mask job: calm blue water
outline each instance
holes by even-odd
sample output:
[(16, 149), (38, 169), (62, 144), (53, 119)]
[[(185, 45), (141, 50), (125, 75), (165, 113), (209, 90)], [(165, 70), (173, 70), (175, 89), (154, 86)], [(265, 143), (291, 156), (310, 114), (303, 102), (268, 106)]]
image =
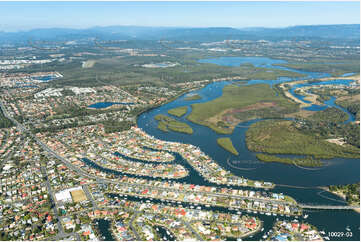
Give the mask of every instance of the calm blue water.
[[(223, 87), (235, 82), (224, 81), (210, 84), (204, 88), (190, 93), (200, 95), (203, 99), (190, 101), (184, 101), (186, 94), (167, 104), (144, 113), (137, 120), (138, 126), (150, 135), (162, 140), (189, 143), (199, 147), (223, 167), (237, 175), (252, 179), (270, 181), (280, 185), (276, 187), (275, 192), (282, 192), (293, 197), (298, 201), (304, 203), (331, 204), (345, 204), (339, 198), (329, 193), (324, 192), (316, 187), (334, 184), (340, 184), (355, 183), (360, 181), (360, 163), (358, 159), (346, 159), (338, 158), (325, 161), (327, 165), (319, 169), (308, 170), (288, 165), (276, 163), (264, 163), (257, 160), (254, 153), (247, 149), (245, 141), (245, 134), (250, 124), (260, 120), (252, 120), (238, 125), (231, 135), (221, 135), (206, 127), (189, 122), (186, 118), (191, 111), (191, 104), (207, 102), (221, 96)], [(314, 210), (307, 221), (326, 231), (345, 231), (346, 225), (351, 225), (354, 236), (351, 240), (359, 240), (359, 214), (353, 211), (329, 211)], [(191, 135), (174, 132), (164, 132), (157, 129), (157, 122), (153, 117), (158, 114), (167, 114), (168, 109), (187, 105), (189, 111), (181, 118), (175, 118), (190, 125), (195, 133)], [(276, 63), (286, 63), (285, 61), (254, 57), (221, 57), (223, 58), (201, 60), (198, 62), (219, 64), (230, 66), (237, 66), (243, 63), (251, 63), (255, 65), (270, 68), (280, 68), (306, 74), (308, 78), (318, 78), (331, 76), (326, 73), (307, 72), (272, 66)], [(216, 140), (221, 137), (229, 137), (240, 154), (236, 156), (226, 151), (217, 144)], [(275, 80), (248, 80), (247, 85), (262, 83), (272, 84), (294, 80), (299, 78), (290, 78), (285, 77)], [(324, 103), (342, 109), (334, 104), (334, 98)], [(346, 80), (338, 80), (342, 84)], [(304, 97), (295, 95), (298, 99)], [(350, 238), (339, 238), (346, 240)], [(271, 226), (267, 223), (266, 227)]]
[(346, 73), (342, 75), (342, 77), (346, 77), (354, 75), (356, 73), (351, 72), (353, 73)]
[(271, 65), (276, 64), (286, 64), (287, 62), (288, 61), (272, 59), (265, 57), (219, 57), (217, 58), (202, 59), (197, 62), (202, 63), (208, 63), (215, 64), (223, 66), (229, 66), (236, 67), (241, 65), (250, 63), (254, 65), (256, 67), (274, 67), (272, 68), (276, 67)]
[(36, 77), (32, 77), (33, 80), (39, 80), (43, 82), (48, 82), (48, 81), (56, 79), (56, 77), (51, 75), (47, 75), (49, 76), (42, 76)]
[(94, 222), (98, 222), (98, 224), (97, 228), (99, 232), (101, 237), (102, 237), (101, 240), (106, 241), (114, 241), (116, 240), (113, 236), (111, 232), (111, 222), (109, 220), (101, 219), (95, 219)]
[(113, 105), (119, 104), (126, 105), (132, 105), (135, 103), (131, 103), (115, 102), (97, 102), (99, 103), (95, 103), (88, 106), (89, 108), (93, 108), (100, 109), (109, 107)]
[[(338, 80), (333, 80), (321, 82), (307, 83), (297, 84), (292, 87), (292, 89), (290, 89), (290, 93), (299, 99), (306, 103), (311, 103), (310, 101), (306, 100), (305, 101), (305, 96), (299, 95), (294, 92), (297, 88), (314, 86), (331, 85), (341, 85), (348, 86), (353, 82), (355, 82), (353, 80), (349, 80), (337, 79)], [(321, 111), (326, 109), (330, 107), (333, 107), (338, 109), (344, 112), (348, 115), (348, 119), (343, 123), (347, 123), (355, 121), (355, 116), (352, 114), (347, 110), (335, 104), (336, 97), (331, 96), (330, 100), (325, 101), (323, 105), (319, 105), (313, 104), (310, 107), (302, 108), (309, 111)]]
[[(265, 57), (219, 57), (215, 58), (203, 59), (197, 61), (200, 63), (210, 63), (219, 65), (224, 66), (235, 67), (239, 66), (243, 64), (250, 63), (254, 65), (255, 67), (259, 67), (273, 69), (285, 70), (299, 73), (307, 76), (307, 78), (318, 78), (329, 77), (331, 74), (318, 72), (313, 72), (298, 70), (276, 65), (274, 64), (287, 64), (288, 62), (284, 60), (274, 59), (269, 58)], [(288, 77), (281, 77), (276, 80), (251, 80), (248, 84), (266, 83), (272, 85), (280, 83), (287, 81), (305, 79), (305, 77), (290, 78)]]

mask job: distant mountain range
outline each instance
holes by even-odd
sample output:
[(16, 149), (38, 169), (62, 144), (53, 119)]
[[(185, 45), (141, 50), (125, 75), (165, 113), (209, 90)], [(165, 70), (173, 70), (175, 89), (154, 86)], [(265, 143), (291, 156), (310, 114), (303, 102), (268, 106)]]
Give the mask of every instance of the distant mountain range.
[(226, 27), (192, 28), (170, 27), (153, 27), (121, 26), (96, 27), (85, 29), (54, 28), (40, 29), (34, 29), (29, 31), (11, 32), (0, 32), (0, 44), (9, 43), (25, 43), (30, 40), (35, 41), (61, 41), (84, 40), (91, 38), (96, 38), (100, 40), (173, 40), (210, 42), (228, 39), (261, 40), (284, 40), (305, 39), (338, 40), (342, 39), (347, 40), (359, 40), (360, 34), (360, 24), (343, 24), (341, 25), (325, 25), (297, 26), (282, 28), (243, 28), (241, 29)]

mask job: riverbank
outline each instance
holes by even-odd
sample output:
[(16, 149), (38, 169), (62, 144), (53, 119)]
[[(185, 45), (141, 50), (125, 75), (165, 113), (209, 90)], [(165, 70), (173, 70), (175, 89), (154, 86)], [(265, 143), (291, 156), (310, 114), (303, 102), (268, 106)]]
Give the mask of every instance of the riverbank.
[(158, 129), (159, 129), (165, 132), (168, 132), (169, 130), (177, 132), (189, 134), (193, 134), (193, 130), (188, 124), (184, 123), (172, 118), (165, 115), (160, 114), (154, 117), (154, 119), (158, 121)]
[(312, 156), (316, 159), (328, 159), (337, 157), (352, 158), (359, 158), (359, 149), (350, 145), (346, 146), (342, 146), (334, 144), (322, 139), (315, 134), (304, 132), (297, 127), (298, 123), (296, 122), (285, 120), (265, 120), (252, 124), (246, 133), (246, 142), (248, 149), (254, 152), (261, 152), (274, 155), (279, 154), (287, 154)]

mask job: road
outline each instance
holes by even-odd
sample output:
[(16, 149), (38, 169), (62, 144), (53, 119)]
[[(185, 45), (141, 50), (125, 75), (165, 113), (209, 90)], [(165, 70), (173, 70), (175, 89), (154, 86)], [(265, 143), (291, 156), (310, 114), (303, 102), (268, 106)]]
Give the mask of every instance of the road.
[(180, 218), (179, 220), (191, 231), (192, 231), (192, 232), (196, 237), (198, 241), (203, 241), (203, 240), (200, 236), (189, 223), (184, 220)]
[(356, 209), (360, 209), (360, 206), (342, 206), (333, 205), (335, 206), (329, 205), (312, 205), (302, 204), (298, 204), (301, 208), (310, 209), (320, 209), (337, 210), (341, 210)]
[(129, 223), (129, 226), (132, 230), (135, 236), (137, 241), (141, 241), (141, 238), (136, 230), (133, 225), (134, 221), (137, 217), (139, 214), (139, 212), (135, 212), (135, 213), (131, 219)]
[(82, 187), (85, 194), (88, 200), (91, 201), (93, 208), (93, 210), (99, 209), (98, 208), (97, 204), (93, 197), (89, 191), (89, 190), (87, 185), (83, 185)]
[(47, 178), (45, 183), (47, 187), (48, 192), (51, 198), (54, 215), (57, 219), (58, 234), (56, 235), (58, 236), (61, 238), (62, 238), (68, 235), (65, 232), (61, 223), (61, 219), (58, 214), (58, 208), (56, 203), (55, 196), (52, 190), (51, 185), (49, 182), (46, 170), (44, 166), (41, 166), (41, 170), (43, 177)]

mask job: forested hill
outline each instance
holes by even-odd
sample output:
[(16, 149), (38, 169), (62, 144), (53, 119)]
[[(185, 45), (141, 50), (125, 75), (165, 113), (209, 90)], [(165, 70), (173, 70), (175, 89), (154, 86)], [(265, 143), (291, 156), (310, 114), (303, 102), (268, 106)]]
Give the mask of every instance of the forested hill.
[(83, 40), (94, 38), (110, 40), (172, 40), (195, 41), (209, 42), (216, 41), (222, 41), (226, 39), (261, 40), (261, 39), (274, 41), (299, 39), (302, 40), (321, 39), (334, 40), (359, 40), (360, 32), (360, 24), (349, 24), (347, 25), (323, 25), (297, 26), (282, 28), (244, 28), (240, 29), (225, 27), (191, 28), (161, 27), (118, 26), (100, 27), (95, 27), (87, 29), (47, 28), (49, 29), (36, 29), (28, 31), (14, 32), (0, 32), (0, 44), (9, 43), (25, 43), (30, 40), (39, 41), (60, 41)]

